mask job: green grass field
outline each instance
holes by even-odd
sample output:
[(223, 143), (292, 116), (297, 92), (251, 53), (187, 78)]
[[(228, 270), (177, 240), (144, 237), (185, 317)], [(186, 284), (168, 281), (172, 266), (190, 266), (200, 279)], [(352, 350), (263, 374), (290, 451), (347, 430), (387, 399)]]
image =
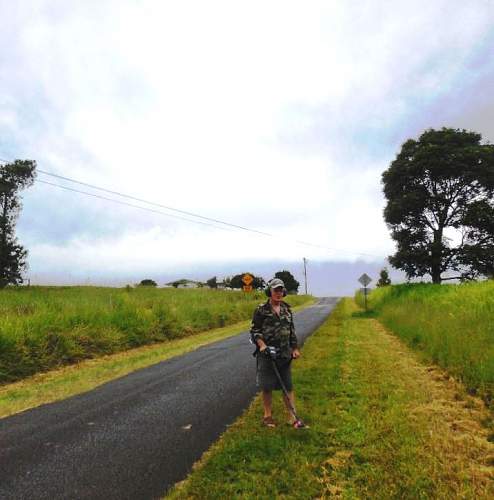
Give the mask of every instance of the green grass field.
[[(23, 287), (0, 290), (0, 384), (12, 382), (34, 374), (99, 356), (123, 351), (145, 345), (188, 336), (198, 332), (230, 325), (250, 318), (255, 306), (266, 298), (262, 293), (249, 293), (200, 289), (191, 290), (175, 289), (134, 288), (129, 289), (90, 287)], [(297, 306), (311, 299), (306, 296), (288, 296), (287, 301)]]
[[(449, 373), (462, 380), (472, 392), (479, 392), (489, 403), (494, 394), (494, 280), (484, 282), (449, 285), (415, 284), (392, 286), (373, 290), (368, 298), (370, 312), (411, 347), (419, 351), (424, 359), (447, 369)], [(362, 304), (362, 297), (358, 297), (358, 301)]]

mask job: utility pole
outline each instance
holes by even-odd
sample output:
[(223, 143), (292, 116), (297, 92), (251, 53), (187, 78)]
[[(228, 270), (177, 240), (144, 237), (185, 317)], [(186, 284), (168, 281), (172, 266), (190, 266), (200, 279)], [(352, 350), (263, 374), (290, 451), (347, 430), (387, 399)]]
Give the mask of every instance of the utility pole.
[(304, 256), (303, 258), (304, 268), (305, 286), (305, 292), (306, 296), (308, 294), (307, 283), (307, 277), (306, 266), (307, 260)]

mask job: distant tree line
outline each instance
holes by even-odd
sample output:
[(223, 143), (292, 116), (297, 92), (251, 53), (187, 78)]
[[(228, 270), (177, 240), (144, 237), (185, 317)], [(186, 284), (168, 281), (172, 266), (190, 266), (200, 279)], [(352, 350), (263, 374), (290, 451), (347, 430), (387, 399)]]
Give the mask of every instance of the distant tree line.
[[(249, 272), (250, 273), (243, 273), (237, 274), (231, 277), (227, 277), (220, 283), (215, 276), (206, 281), (206, 285), (212, 288), (218, 288), (219, 285), (234, 289), (242, 289), (244, 285), (242, 280), (245, 274), (250, 274), (253, 278), (252, 287), (255, 289), (263, 289), (268, 285), (265, 279)], [(297, 294), (300, 284), (289, 271), (283, 270), (275, 273), (274, 277), (282, 279), (285, 284), (288, 293)]]
[[(167, 283), (167, 285), (175, 288), (192, 283), (198, 288), (206, 286), (213, 289), (221, 288), (238, 289), (242, 289), (244, 286), (243, 278), (246, 274), (250, 274), (253, 278), (251, 285), (253, 289), (260, 290), (266, 288), (267, 284), (266, 280), (249, 272), (250, 273), (242, 273), (225, 277), (220, 283), (216, 275), (204, 282), (181, 279)], [(274, 277), (282, 279), (289, 294), (297, 294), (300, 284), (289, 271), (283, 270), (275, 273)], [(157, 283), (152, 279), (147, 278), (142, 280), (134, 286), (141, 287), (158, 287)]]

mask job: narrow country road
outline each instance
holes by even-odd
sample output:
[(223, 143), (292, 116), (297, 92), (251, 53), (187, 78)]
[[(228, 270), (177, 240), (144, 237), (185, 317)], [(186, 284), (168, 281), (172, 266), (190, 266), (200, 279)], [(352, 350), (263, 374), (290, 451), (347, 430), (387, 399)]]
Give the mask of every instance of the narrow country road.
[[(20, 413), (0, 420), (0, 498), (11, 499), (118, 499), (149, 499), (161, 497), (169, 487), (186, 476), (192, 465), (249, 404), (255, 394), (255, 361), (251, 354), (253, 347), (248, 344), (247, 331), (236, 336), (205, 346), (185, 355), (165, 361), (103, 385), (90, 392)], [(315, 305), (294, 315), (297, 335), (301, 343), (323, 322), (333, 309), (338, 298), (323, 298)]]

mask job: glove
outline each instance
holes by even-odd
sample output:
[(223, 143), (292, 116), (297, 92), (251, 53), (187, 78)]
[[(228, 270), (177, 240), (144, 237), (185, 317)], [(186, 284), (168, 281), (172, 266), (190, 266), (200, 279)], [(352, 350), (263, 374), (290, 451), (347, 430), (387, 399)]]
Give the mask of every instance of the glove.
[(267, 346), (263, 353), (268, 359), (273, 359), (273, 360), (278, 358), (278, 350), (273, 346)]

